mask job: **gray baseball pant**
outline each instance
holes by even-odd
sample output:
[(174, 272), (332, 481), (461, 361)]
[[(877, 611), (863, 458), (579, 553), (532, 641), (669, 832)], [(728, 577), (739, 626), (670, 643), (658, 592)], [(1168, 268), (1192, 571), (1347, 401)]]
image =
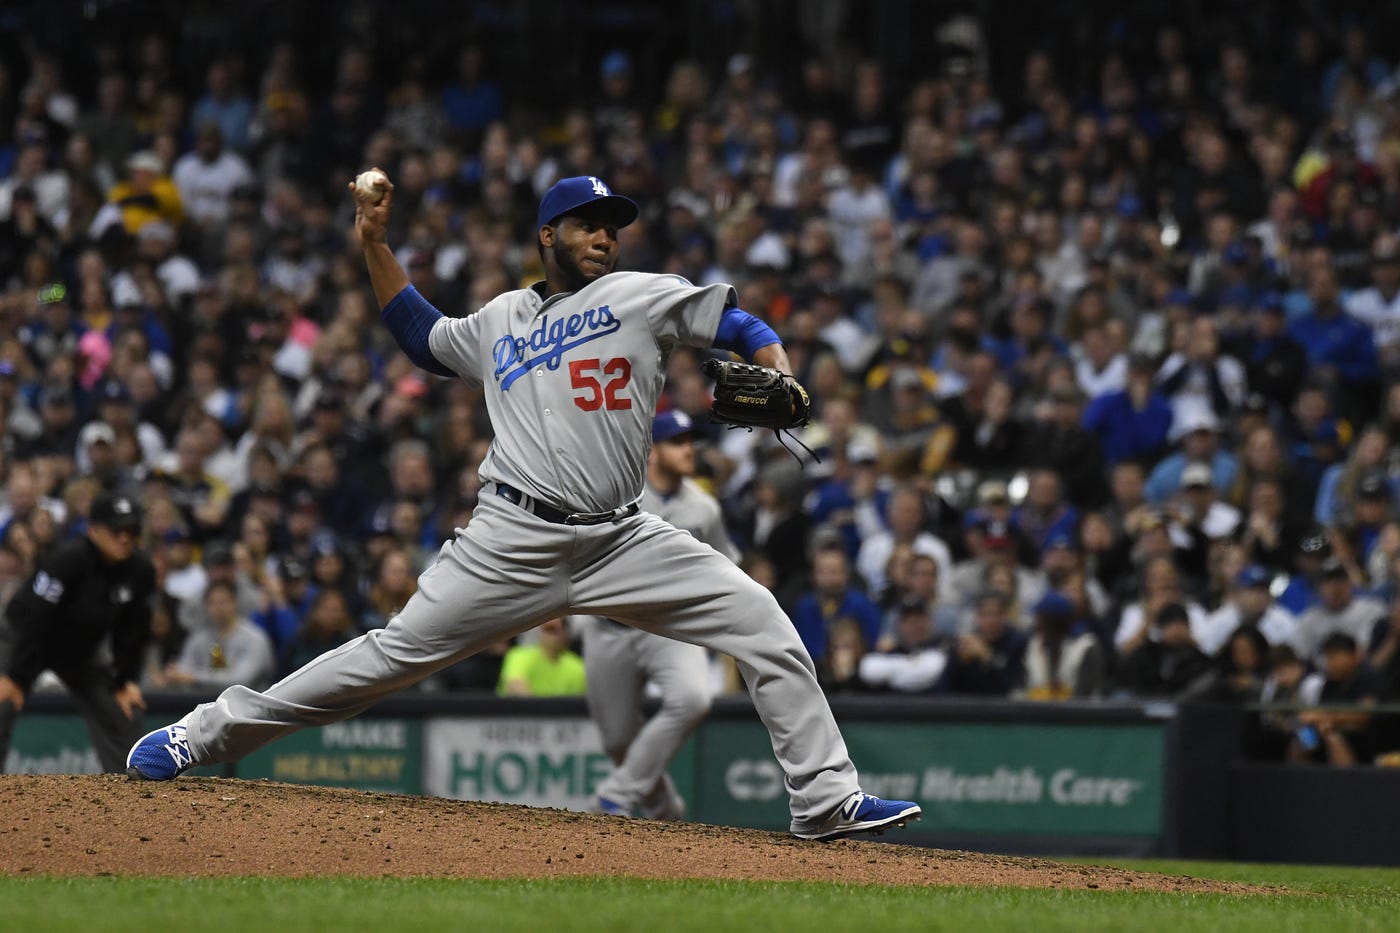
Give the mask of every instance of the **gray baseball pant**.
[[(640, 805), (645, 816), (680, 816), (671, 812), (680, 797), (666, 768), (710, 708), (708, 661), (704, 649), (595, 617), (582, 628), (588, 705), (614, 769), (597, 790), (598, 796), (631, 810)], [(641, 714), (646, 682), (653, 681), (661, 691), (661, 708), (648, 719)]]
[(806, 650), (773, 596), (712, 548), (647, 512), (599, 525), (555, 525), (497, 496), (485, 495), (467, 527), (443, 545), (437, 562), (419, 577), (417, 593), (390, 623), (319, 657), (261, 693), (240, 685), (226, 689), (214, 702), (198, 706), (186, 719), (191, 750), (196, 764), (235, 761), (287, 733), (353, 717), (393, 693), (500, 640), (567, 612), (596, 614), (733, 656), (787, 777), (793, 831), (815, 830), (858, 786), (857, 775)]

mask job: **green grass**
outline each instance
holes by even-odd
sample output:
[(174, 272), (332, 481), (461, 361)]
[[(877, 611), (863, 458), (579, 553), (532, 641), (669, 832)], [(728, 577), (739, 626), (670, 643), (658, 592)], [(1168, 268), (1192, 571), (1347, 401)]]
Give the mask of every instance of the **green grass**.
[(202, 932), (275, 930), (279, 933), (364, 930), (599, 931), (877, 930), (1073, 931), (1096, 930), (1242, 931), (1341, 930), (1394, 930), (1400, 923), (1399, 871), (1324, 869), (1203, 863), (1142, 862), (1132, 867), (1264, 884), (1286, 884), (1296, 893), (1240, 897), (1082, 891), (951, 888), (889, 888), (801, 883), (764, 883), (583, 878), (534, 881), (489, 881), (310, 879), (3, 878), (0, 886), (0, 931), (77, 930), (86, 933), (125, 930), (193, 929)]
[[(1284, 885), (1292, 891), (1341, 896), (1364, 895), (1395, 898), (1400, 903), (1400, 868), (1358, 868), (1354, 867), (1169, 860), (1113, 860), (1095, 862), (1137, 870), (1185, 875), (1201, 878), (1251, 884)], [(1077, 862), (1096, 863), (1091, 859), (1072, 859)]]

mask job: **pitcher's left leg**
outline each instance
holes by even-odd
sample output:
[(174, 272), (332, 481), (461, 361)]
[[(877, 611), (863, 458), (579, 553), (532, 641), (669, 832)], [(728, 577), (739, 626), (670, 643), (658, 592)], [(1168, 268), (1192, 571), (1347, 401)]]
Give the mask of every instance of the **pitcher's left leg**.
[(578, 553), (569, 600), (577, 611), (602, 615), (732, 656), (736, 660), (787, 780), (794, 833), (823, 825), (840, 806), (859, 791), (857, 775), (805, 648), (774, 598), (718, 552), (658, 518), (643, 514), (616, 525), (599, 526)]

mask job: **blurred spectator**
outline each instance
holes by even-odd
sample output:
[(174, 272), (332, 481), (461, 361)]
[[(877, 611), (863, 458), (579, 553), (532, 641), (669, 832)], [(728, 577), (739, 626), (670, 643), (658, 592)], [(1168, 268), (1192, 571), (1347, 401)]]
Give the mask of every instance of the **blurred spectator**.
[(1353, 521), (1361, 484), (1365, 480), (1370, 480), (1370, 495), (1377, 495), (1384, 490), (1376, 488), (1374, 481), (1377, 477), (1386, 482), (1385, 470), (1388, 454), (1387, 437), (1378, 426), (1361, 431), (1346, 461), (1330, 465), (1322, 475), (1317, 492), (1313, 516), (1318, 525), (1331, 530), (1350, 525)]
[(891, 691), (901, 693), (921, 693), (931, 691), (943, 674), (947, 661), (947, 655), (934, 629), (933, 620), (928, 607), (917, 600), (908, 600), (899, 607), (893, 638), (886, 648), (865, 655), (860, 661), (859, 678), (872, 690)]
[(1307, 706), (1357, 706), (1356, 710), (1304, 710), (1298, 714), (1287, 757), (1290, 762), (1323, 762), (1336, 766), (1352, 766), (1370, 762), (1373, 752), (1371, 741), (1371, 718), (1364, 708), (1376, 704), (1380, 694), (1379, 685), (1355, 639), (1343, 632), (1334, 632), (1323, 640), (1320, 647), (1320, 671), (1307, 677), (1299, 687), (1299, 699)]
[(427, 689), (436, 689), (494, 693), (500, 681), (500, 676), (505, 656), (512, 646), (508, 639), (494, 643), (466, 660), (446, 668), (433, 677)]
[(443, 91), (442, 101), (450, 126), (469, 148), (486, 127), (504, 116), (504, 101), (501, 87), (488, 76), (485, 49), (478, 43), (471, 43), (462, 48), (457, 60), (455, 81)]
[(176, 661), (166, 670), (164, 680), (167, 685), (188, 687), (206, 692), (217, 692), (236, 683), (261, 690), (275, 679), (277, 666), (272, 643), (263, 631), (238, 613), (235, 586), (225, 581), (210, 583), (204, 594), (205, 625), (190, 633)]
[(1322, 645), (1329, 635), (1340, 633), (1347, 635), (1358, 645), (1369, 648), (1374, 634), (1386, 614), (1385, 609), (1379, 602), (1358, 592), (1343, 561), (1334, 556), (1324, 561), (1319, 569), (1317, 583), (1318, 602), (1299, 615), (1292, 644), (1300, 657), (1306, 660), (1321, 660), (1319, 653)]
[(1075, 620), (1073, 605), (1065, 597), (1052, 591), (1046, 594), (1034, 607), (1034, 627), (1025, 651), (1025, 679), (1017, 695), (1032, 700), (1057, 700), (1098, 696), (1103, 692), (1106, 665), (1104, 653), (1095, 635)]
[(1368, 569), (1386, 523), (1392, 518), (1395, 497), (1391, 480), (1382, 469), (1374, 469), (1361, 476), (1355, 485), (1355, 498), (1349, 514), (1332, 528), (1331, 536), (1338, 554), (1348, 566), (1348, 572), (1357, 580), (1369, 579)]
[(184, 209), (178, 189), (167, 173), (167, 166), (160, 156), (151, 150), (143, 150), (130, 155), (125, 161), (127, 180), (117, 184), (107, 194), (107, 204), (94, 220), (92, 235), (100, 238), (109, 227), (119, 223), (126, 233), (134, 235), (150, 222), (161, 221), (177, 227), (184, 219)]
[(916, 487), (904, 486), (895, 490), (888, 499), (885, 517), (886, 528), (866, 538), (858, 554), (857, 569), (871, 594), (882, 594), (886, 585), (886, 567), (897, 546), (904, 545), (912, 548), (913, 552), (931, 557), (938, 563), (940, 578), (947, 578), (951, 570), (952, 558), (948, 545), (925, 528), (926, 517), (923, 497)]
[[(1005, 594), (1016, 606), (1031, 606), (1045, 591), (1045, 581), (1039, 574), (1020, 565), (1017, 560), (1016, 540), (1012, 526), (1002, 520), (986, 518), (969, 528), (966, 537), (971, 556), (954, 567), (946, 589), (953, 607), (963, 615), (970, 614), (983, 593), (991, 586), (999, 570), (1007, 573), (1013, 581), (1013, 589)], [(1011, 624), (1020, 627), (1023, 620), (1012, 619)]]
[(227, 219), (233, 194), (238, 188), (254, 183), (254, 177), (245, 160), (235, 152), (225, 148), (225, 136), (220, 124), (211, 118), (208, 122), (197, 123), (196, 147), (177, 161), (173, 168), (172, 177), (188, 216), (194, 223), (202, 225), (221, 223)]
[(850, 569), (845, 553), (838, 546), (818, 549), (813, 558), (812, 589), (797, 600), (792, 611), (793, 624), (813, 660), (819, 662), (826, 658), (830, 639), (835, 626), (841, 620), (852, 620), (859, 626), (866, 646), (874, 646), (881, 636), (881, 617), (876, 605), (863, 593), (852, 585)]
[(1288, 583), (1278, 600), (1280, 606), (1296, 616), (1300, 615), (1318, 602), (1318, 580), (1323, 565), (1332, 555), (1330, 538), (1325, 529), (1315, 529), (1299, 538), (1296, 552), (1292, 555), (1293, 570)]
[[(1075, 385), (1063, 384), (1051, 390), (1048, 416), (1031, 424), (1024, 435), (1024, 463), (1039, 469), (1038, 473), (1053, 471), (1063, 484), (1065, 500), (1080, 508), (1097, 506), (1102, 503), (1104, 462), (1097, 438), (1081, 425), (1081, 396)], [(1032, 534), (1032, 544), (1039, 545)]]
[(1022, 536), (1033, 553), (1039, 553), (1052, 535), (1073, 534), (1079, 519), (1079, 511), (1066, 500), (1059, 475), (1051, 469), (1038, 469), (1029, 473), (1025, 500), (1012, 512), (1012, 523), (1017, 532)]
[(1217, 325), (1212, 317), (1202, 316), (1191, 321), (1185, 336), (1185, 346), (1172, 354), (1164, 361), (1156, 376), (1158, 391), (1168, 398), (1173, 408), (1175, 423), (1181, 426), (1177, 433), (1178, 437), (1192, 429), (1186, 425), (1206, 424), (1227, 415), (1244, 401), (1246, 392), (1245, 371), (1237, 359), (1221, 353), (1220, 339)]
[(1181, 604), (1187, 615), (1192, 633), (1202, 631), (1206, 625), (1207, 617), (1204, 608), (1194, 601), (1188, 599), (1182, 584), (1181, 574), (1170, 555), (1157, 555), (1148, 560), (1143, 570), (1143, 586), (1141, 599), (1124, 607), (1113, 639), (1119, 654), (1128, 655), (1144, 642), (1155, 638), (1159, 632), (1153, 622), (1166, 605)]
[(831, 628), (826, 655), (822, 660), (816, 661), (818, 676), (824, 690), (827, 694), (860, 693), (870, 689), (860, 675), (863, 659), (868, 655), (870, 648), (859, 621), (849, 618), (839, 618)]
[(1285, 309), (1282, 296), (1276, 292), (1268, 292), (1256, 299), (1250, 319), (1251, 330), (1240, 348), (1240, 358), (1245, 365), (1248, 384), (1251, 391), (1259, 394), (1277, 410), (1286, 410), (1291, 407), (1307, 371), (1307, 353), (1286, 331)]
[(309, 609), (296, 634), (287, 645), (279, 670), (284, 673), (299, 669), (318, 656), (347, 642), (361, 634), (354, 617), (351, 613), (349, 600), (342, 591), (332, 588), (320, 589), (312, 599)]
[(947, 666), (940, 684), (940, 690), (948, 693), (1006, 697), (1022, 683), (1027, 636), (1013, 627), (1008, 616), (1009, 602), (1004, 594), (990, 590), (977, 599), (970, 629), (957, 637), (948, 652)]
[(1240, 511), (1232, 506), (1219, 500), (1209, 465), (1204, 463), (1189, 463), (1183, 470), (1181, 476), (1181, 491), (1168, 507), (1168, 513), (1172, 520), (1170, 531), (1177, 554), (1177, 563), (1186, 572), (1199, 578), (1205, 578), (1211, 542), (1234, 538), (1241, 521)]
[(1199, 648), (1192, 636), (1191, 622), (1185, 607), (1179, 603), (1168, 603), (1157, 610), (1152, 623), (1152, 637), (1141, 642), (1121, 658), (1117, 675), (1120, 685), (1136, 696), (1174, 697), (1193, 686), (1198, 679), (1209, 672), (1210, 660)]
[(1165, 448), (1173, 416), (1171, 408), (1165, 397), (1153, 389), (1152, 382), (1156, 367), (1151, 358), (1135, 355), (1127, 367), (1126, 384), (1122, 389), (1099, 394), (1092, 399), (1084, 413), (1083, 426), (1097, 437), (1106, 463), (1110, 468), (1122, 460), (1146, 462), (1156, 460)]
[(1375, 340), (1370, 328), (1344, 311), (1334, 269), (1328, 265), (1319, 265), (1311, 270), (1311, 310), (1294, 321), (1289, 329), (1289, 336), (1305, 349), (1310, 375), (1337, 394), (1338, 412), (1355, 424), (1363, 422), (1376, 412), (1377, 381), (1380, 375)]
[(538, 639), (534, 644), (517, 645), (505, 653), (497, 691), (501, 696), (582, 696), (586, 690), (583, 659), (569, 648), (570, 638), (564, 618), (553, 618), (537, 627)]
[(802, 479), (800, 471), (788, 463), (775, 463), (765, 468), (758, 477), (754, 493), (754, 510), (747, 528), (741, 531), (753, 547), (762, 551), (772, 563), (776, 575), (775, 593), (782, 605), (791, 605), (799, 593), (808, 569), (808, 554), (807, 539), (811, 522), (801, 508), (800, 498)]
[(1293, 616), (1274, 602), (1270, 590), (1273, 578), (1265, 568), (1252, 563), (1235, 576), (1231, 592), (1225, 603), (1208, 615), (1206, 619), (1193, 633), (1198, 646), (1207, 655), (1215, 656), (1240, 629), (1257, 631), (1269, 645), (1292, 644), (1296, 621)]
[(1259, 702), (1269, 670), (1270, 645), (1258, 627), (1243, 625), (1231, 634), (1214, 659), (1214, 670), (1212, 674), (1198, 679), (1192, 688), (1180, 695), (1179, 699), (1199, 699), (1208, 701), (1245, 704)]
[(1385, 235), (1376, 238), (1370, 253), (1370, 272), (1372, 283), (1370, 287), (1351, 292), (1344, 298), (1344, 306), (1347, 313), (1371, 328), (1382, 371), (1392, 381), (1400, 372), (1400, 243), (1394, 235)]
[(210, 63), (206, 73), (206, 94), (195, 101), (190, 114), (190, 124), (196, 127), (212, 126), (217, 128), (221, 140), (236, 152), (245, 152), (250, 140), (250, 129), (254, 113), (252, 102), (237, 85), (236, 62), (225, 59), (217, 59)]
[(171, 664), (178, 658), (188, 631), (180, 622), (177, 613), (177, 605), (174, 599), (163, 594), (155, 599), (152, 608), (150, 638), (146, 645), (141, 682), (142, 690), (162, 689), (166, 686), (165, 673)]
[(1215, 488), (1225, 495), (1232, 489), (1239, 466), (1235, 456), (1219, 447), (1219, 420), (1207, 411), (1196, 410), (1174, 418), (1172, 435), (1182, 443), (1180, 450), (1164, 458), (1153, 468), (1148, 477), (1145, 490), (1147, 500), (1155, 504), (1162, 504), (1181, 487), (1181, 474), (1188, 463), (1198, 462), (1210, 465)]
[(935, 630), (940, 638), (949, 638), (956, 634), (960, 626), (958, 606), (947, 604), (944, 594), (948, 589), (942, 585), (937, 561), (930, 556), (911, 552), (902, 578), (897, 585), (887, 588), (886, 597), (881, 603), (882, 614), (881, 639), (888, 639), (894, 630), (899, 605), (907, 599), (915, 599), (926, 605), (934, 621)]

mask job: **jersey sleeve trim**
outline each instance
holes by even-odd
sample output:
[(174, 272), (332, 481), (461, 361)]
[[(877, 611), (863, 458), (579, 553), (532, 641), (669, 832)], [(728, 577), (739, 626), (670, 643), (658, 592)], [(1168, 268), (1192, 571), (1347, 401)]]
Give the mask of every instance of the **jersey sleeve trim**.
[(455, 376), (455, 372), (440, 362), (433, 354), (429, 344), (429, 336), (434, 326), (445, 317), (410, 284), (393, 297), (381, 312), (381, 317), (400, 347), (413, 363), (420, 368), (441, 376)]
[(738, 352), (747, 361), (752, 361), (754, 355), (759, 349), (780, 342), (778, 335), (764, 321), (733, 305), (727, 305), (723, 310), (715, 336), (713, 346), (720, 349)]

